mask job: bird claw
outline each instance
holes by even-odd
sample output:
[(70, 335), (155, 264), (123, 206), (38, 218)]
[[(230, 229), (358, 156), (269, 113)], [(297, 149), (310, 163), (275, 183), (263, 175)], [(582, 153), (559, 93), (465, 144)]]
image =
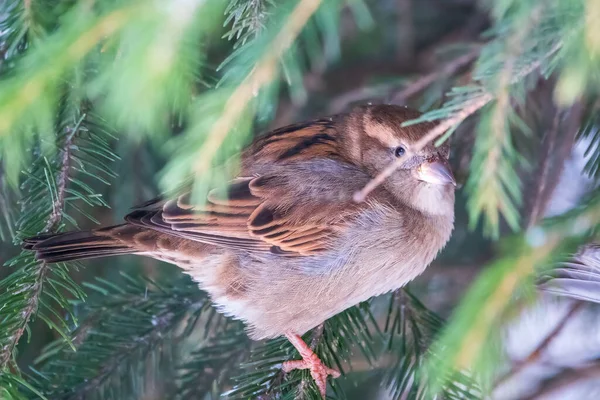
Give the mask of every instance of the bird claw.
[(312, 353), (311, 355), (301, 360), (289, 361), (284, 362), (282, 366), (282, 370), (287, 373), (296, 369), (309, 369), (310, 373), (316, 384), (322, 397), (326, 398), (326, 390), (327, 378), (330, 374), (333, 378), (337, 378), (341, 375), (339, 371), (325, 366), (315, 353)]

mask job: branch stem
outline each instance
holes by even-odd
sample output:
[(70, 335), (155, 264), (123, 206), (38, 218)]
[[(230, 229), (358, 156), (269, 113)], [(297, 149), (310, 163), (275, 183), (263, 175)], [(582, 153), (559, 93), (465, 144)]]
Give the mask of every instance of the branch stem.
[(524, 400), (535, 400), (549, 398), (551, 394), (558, 392), (587, 379), (597, 379), (600, 375), (600, 362), (595, 362), (580, 368), (568, 369), (555, 376), (549, 381), (541, 385), (541, 387), (533, 394), (523, 399)]
[(584, 304), (582, 301), (576, 301), (568, 310), (566, 314), (558, 321), (555, 327), (551, 330), (531, 353), (523, 360), (515, 364), (508, 372), (503, 375), (495, 382), (494, 387), (496, 388), (500, 386), (527, 367), (540, 359), (544, 352), (553, 341), (563, 330), (571, 318), (581, 309)]
[[(53, 210), (46, 223), (44, 231), (48, 232), (56, 230), (62, 219), (63, 211), (65, 204), (65, 196), (67, 187), (71, 156), (71, 149), (75, 135), (79, 130), (82, 123), (86, 115), (84, 113), (67, 135), (62, 146), (62, 156), (58, 175), (56, 179), (57, 189), (57, 195), (52, 206)], [(37, 268), (35, 273), (34, 282), (31, 288), (31, 294), (24, 309), (21, 312), (22, 323), (12, 336), (8, 345), (2, 348), (0, 355), (0, 370), (11, 360), (14, 350), (23, 334), (31, 319), (37, 312), (39, 303), (39, 299), (43, 290), (43, 284), (49, 268), (47, 262), (42, 262)]]

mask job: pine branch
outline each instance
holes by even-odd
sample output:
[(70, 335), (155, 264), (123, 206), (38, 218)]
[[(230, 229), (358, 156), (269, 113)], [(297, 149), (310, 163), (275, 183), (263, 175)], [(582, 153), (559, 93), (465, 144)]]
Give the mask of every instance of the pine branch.
[(73, 144), (73, 140), (75, 136), (79, 131), (81, 124), (86, 117), (84, 113), (74, 127), (68, 128), (69, 130), (62, 146), (62, 155), (56, 180), (56, 192), (55, 199), (52, 205), (53, 210), (47, 222), (43, 232), (51, 232), (57, 229), (62, 219), (65, 205), (65, 195), (69, 178), (69, 171), (71, 167), (71, 152)]
[(175, 314), (169, 314), (163, 315), (153, 320), (154, 329), (140, 335), (136, 336), (135, 340), (126, 345), (121, 346), (118, 354), (115, 354), (102, 365), (97, 375), (72, 389), (72, 394), (62, 397), (66, 400), (79, 400), (88, 399), (93, 392), (115, 373), (119, 373), (123, 363), (129, 358), (135, 355), (139, 352), (143, 352), (157, 347), (166, 339), (170, 339), (169, 336), (165, 337), (164, 332), (170, 329), (176, 323)]
[(225, 12), (228, 15), (223, 25), (231, 24), (231, 29), (222, 36), (230, 40), (235, 40), (234, 49), (244, 45), (249, 41), (255, 39), (264, 30), (269, 13), (268, 9), (274, 5), (273, 0), (254, 0), (250, 1), (238, 0), (232, 0), (229, 3)]
[[(178, 183), (180, 175), (203, 172), (235, 152), (256, 125), (265, 124), (278, 103), (283, 82), (293, 104), (304, 104), (307, 98), (302, 80), (308, 63), (320, 74), (339, 51), (340, 1), (295, 0), (285, 3), (297, 7), (289, 10), (269, 0), (233, 0), (211, 10), (227, 9), (228, 38), (235, 50), (221, 66), (222, 80), (214, 91), (195, 88), (200, 72), (217, 52), (220, 58), (223, 48), (212, 37), (222, 19), (203, 7), (218, 3), (186, 0), (166, 4), (146, 1), (65, 3), (48, 22), (37, 19), (44, 1), (10, 1), (0, 4), (0, 51), (10, 59), (1, 61), (0, 104), (0, 137), (7, 180), (13, 182), (35, 139), (47, 144), (58, 143), (56, 155), (36, 146), (36, 164), (24, 174), (25, 205), (15, 240), (44, 231), (57, 231), (76, 223), (74, 210), (94, 220), (81, 205), (99, 206), (105, 204), (88, 182), (104, 183), (114, 174), (105, 165), (116, 158), (108, 143), (113, 141), (91, 126), (95, 116), (85, 107), (74, 107), (82, 112), (55, 116), (66, 73), (89, 61), (79, 89), (93, 96), (94, 106), (114, 123), (135, 128), (122, 133), (133, 139), (153, 131), (171, 161), (163, 174), (163, 182)], [(177, 294), (181, 286), (145, 291), (147, 283), (120, 291), (117, 284), (102, 283), (104, 298), (88, 307), (84, 316), (72, 310), (68, 298), (82, 299), (85, 293), (70, 279), (71, 266), (60, 264), (51, 268), (23, 255), (10, 262), (19, 268), (0, 283), (0, 319), (4, 325), (0, 337), (0, 396), (20, 396), (20, 389), (59, 398), (121, 398), (140, 393), (159, 370), (163, 381), (178, 383), (177, 394), (191, 396), (225, 391), (251, 347), (236, 322), (214, 329), (218, 334), (203, 338), (183, 365), (178, 361), (200, 315), (208, 319), (202, 299), (194, 292)], [(472, 191), (489, 193), (482, 206), (492, 213), (483, 219), (497, 226), (501, 215), (519, 202), (511, 170), (518, 162), (518, 147), (504, 144), (522, 124), (513, 109), (528, 88), (528, 77), (539, 70), (544, 77), (554, 70), (564, 72), (565, 57), (588, 68), (581, 74), (566, 74), (560, 79), (577, 77), (580, 88), (592, 82), (595, 61), (576, 42), (584, 28), (577, 27), (584, 2), (546, 2), (537, 22), (529, 25), (531, 7), (539, 7), (538, 1), (488, 3), (494, 20), (472, 75), (474, 84), (453, 90), (443, 108), (427, 113), (422, 120), (440, 120), (440, 125), (428, 134), (424, 143), (445, 141), (463, 121), (485, 109), (478, 140), (491, 139), (476, 150)], [(502, 251), (505, 256), (486, 271), (439, 342), (431, 348), (442, 322), (407, 294), (393, 298), (389, 332), (390, 349), (396, 358), (392, 369), (387, 369), (391, 391), (399, 398), (426, 398), (427, 380), (441, 377), (440, 389), (446, 399), (472, 396), (470, 377), (447, 371), (477, 365), (478, 357), (488, 358), (488, 340), (512, 303), (508, 302), (515, 290), (526, 288), (534, 265), (544, 263), (560, 249), (586, 236), (599, 214), (592, 203), (587, 208), (556, 223), (561, 227), (532, 224), (530, 231), (514, 238)], [(257, 397), (289, 399), (297, 395), (310, 398), (318, 395), (307, 372), (280, 373), (280, 362), (298, 357), (293, 348), (284, 341), (275, 340), (256, 347), (230, 393), (235, 398)], [(380, 344), (363, 309), (353, 308), (305, 336), (328, 366), (348, 369), (351, 349), (358, 349), (369, 362), (377, 357), (373, 348)], [(14, 348), (36, 315), (69, 339), (55, 343), (44, 354), (41, 370), (22, 379), (15, 364)], [(474, 59), (464, 58), (416, 81), (398, 94), (411, 97), (440, 77), (453, 74)], [(174, 113), (183, 131), (163, 146), (163, 138)], [(589, 172), (596, 175), (598, 141), (593, 140)], [(382, 175), (357, 195), (357, 201), (386, 177)], [(332, 381), (333, 394), (343, 398), (341, 381)], [(217, 185), (229, 178), (219, 170), (211, 183)], [(62, 129), (65, 120), (71, 129), (80, 121), (76, 134)], [(1, 193), (0, 202), (10, 203), (12, 192)], [(507, 38), (515, 45), (507, 60)], [(546, 161), (541, 174), (553, 175)], [(375, 35), (387, 34), (382, 23)], [(595, 39), (588, 34), (586, 46), (592, 46)], [(54, 56), (52, 66), (45, 62), (51, 52)], [(540, 187), (540, 200), (550, 188)], [(399, 165), (392, 165), (385, 172), (391, 174)], [(360, 10), (362, 0), (350, 2)], [(557, 147), (548, 141), (548, 153)], [(76, 329), (73, 318), (83, 319)], [(575, 97), (590, 94), (580, 89)], [(484, 129), (487, 114), (491, 129)], [(201, 91), (190, 108), (190, 99)], [(596, 125), (587, 134), (597, 135)], [(541, 199), (534, 209), (544, 208)]]
[(521, 202), (521, 182), (515, 168), (515, 164), (520, 158), (514, 147), (509, 124), (524, 125), (511, 107), (511, 93), (509, 89), (517, 60), (525, 51), (522, 45), (527, 44), (526, 38), (537, 26), (541, 17), (541, 6), (521, 12), (525, 17), (516, 21), (518, 28), (505, 42), (506, 54), (503, 67), (497, 75), (495, 84), (496, 88), (494, 95), (495, 103), (481, 120), (471, 166), (472, 173), (467, 183), (467, 189), (470, 193), (468, 204), (472, 228), (477, 223), (481, 214), (485, 215), (484, 222), (484, 233), (495, 238), (499, 236), (500, 215), (502, 215), (510, 227), (516, 231), (519, 227), (519, 214), (517, 208)]
[(112, 38), (98, 55), (106, 66), (99, 72), (94, 84), (90, 86), (93, 97), (98, 103), (98, 107), (123, 130), (137, 132), (138, 136), (147, 135), (154, 139), (163, 141), (173, 119), (179, 124), (186, 121), (191, 100), (199, 89), (207, 83), (205, 77), (205, 43), (219, 26), (221, 14), (226, 2), (208, 2), (200, 0), (175, 0), (171, 2), (140, 2), (139, 14), (135, 18), (131, 18), (121, 30), (112, 33)]
[(598, 110), (600, 109), (600, 101), (597, 100), (588, 106), (584, 116), (584, 121), (581, 125), (580, 130), (577, 135), (579, 140), (589, 139), (589, 144), (584, 154), (588, 158), (583, 171), (591, 178), (598, 180), (600, 179), (600, 119)]
[[(29, 298), (24, 308), (19, 312), (22, 322), (3, 345), (0, 354), (0, 370), (4, 369), (13, 355), (14, 350), (32, 317), (37, 312), (39, 305), (39, 300), (47, 275), (49, 267), (45, 262), (41, 262), (34, 272), (32, 285), (27, 289), (30, 293)], [(81, 122), (85, 117), (85, 114), (72, 129), (65, 139), (61, 147), (63, 153), (60, 164), (56, 183), (57, 183), (56, 197), (52, 205), (53, 211), (45, 225), (44, 232), (50, 232), (55, 231), (58, 227), (62, 218), (65, 204), (64, 199), (71, 159), (70, 155), (73, 138), (78, 133)]]
[(103, 393), (113, 393), (116, 398), (124, 398), (139, 388), (143, 391), (162, 373), (159, 367), (164, 360), (173, 365), (178, 346), (195, 328), (198, 322), (211, 308), (210, 303), (204, 294), (198, 290), (197, 285), (188, 279), (184, 283), (176, 282), (163, 286), (147, 279), (134, 279), (126, 276), (126, 284), (120, 287), (103, 280), (86, 285), (100, 294), (97, 301), (88, 303), (87, 308), (90, 312), (79, 327), (73, 330), (70, 336), (77, 349), (74, 353), (62, 341), (48, 347), (40, 360), (44, 364), (38, 373), (44, 383), (45, 393), (53, 398), (74, 399), (103, 398)]
[[(184, 133), (170, 143), (169, 150), (174, 155), (163, 171), (160, 181), (163, 190), (169, 191), (186, 179), (195, 178), (193, 194), (197, 201), (202, 201), (202, 194), (206, 187), (219, 185), (232, 178), (224, 169), (214, 168), (235, 158), (247, 137), (251, 134), (255, 118), (265, 122), (270, 119), (275, 109), (280, 81), (285, 77), (289, 88), (300, 87), (303, 56), (297, 43), (312, 30), (319, 26), (324, 40), (328, 39), (323, 47), (326, 55), (338, 53), (326, 49), (335, 47), (339, 22), (336, 17), (342, 1), (335, 0), (325, 3), (315, 0), (288, 1), (272, 12), (268, 12), (269, 17), (268, 26), (251, 40), (240, 46), (220, 64), (219, 69), (223, 75), (215, 90), (204, 93), (196, 98), (188, 116), (189, 124)], [(325, 22), (317, 24), (320, 19)], [(310, 49), (316, 45), (312, 43)]]
[(196, 175), (201, 177), (210, 167), (211, 161), (228, 134), (232, 129), (237, 121), (245, 112), (258, 90), (272, 81), (276, 73), (277, 63), (282, 55), (291, 45), (309, 19), (316, 11), (320, 4), (320, 0), (301, 0), (291, 14), (271, 43), (269, 52), (265, 53), (252, 70), (231, 93), (225, 103), (224, 111), (212, 127), (204, 144), (197, 157), (197, 161), (193, 168)]
[[(66, 87), (62, 102), (59, 108), (59, 121), (55, 127), (57, 147), (56, 158), (52, 160), (41, 155), (24, 176), (23, 188), (27, 191), (21, 202), (22, 214), (18, 221), (15, 242), (19, 244), (22, 239), (43, 232), (54, 232), (60, 230), (68, 223), (76, 224), (67, 208), (88, 214), (75, 204), (80, 200), (92, 206), (106, 206), (104, 200), (90, 187), (82, 181), (75, 178), (75, 174), (82, 174), (105, 184), (105, 176), (113, 176), (105, 160), (115, 160), (106, 137), (110, 137), (109, 131), (89, 112), (82, 111), (86, 106), (84, 102), (73, 96), (72, 87)], [(65, 345), (71, 346), (66, 333), (70, 324), (76, 322), (69, 299), (82, 300), (86, 295), (69, 275), (69, 268), (63, 263), (51, 265), (35, 260), (32, 252), (26, 251), (6, 263), (18, 269), (0, 282), (0, 300), (4, 306), (0, 311), (0, 318), (3, 322), (3, 329), (0, 335), (0, 363), (2, 380), (12, 380), (31, 391), (36, 392), (36, 388), (18, 377), (19, 370), (14, 363), (16, 346), (34, 317), (40, 318), (66, 340)], [(98, 157), (104, 158), (100, 163)]]
[(583, 204), (570, 212), (543, 222), (526, 233), (508, 239), (511, 251), (501, 258), (487, 267), (463, 299), (451, 322), (432, 348), (437, 357), (429, 359), (424, 370), (435, 379), (431, 387), (433, 394), (440, 390), (441, 377), (455, 369), (471, 369), (480, 371), (490, 367), (489, 359), (494, 353), (490, 348), (490, 336), (501, 321), (511, 303), (514, 293), (520, 289), (525, 290), (532, 285), (531, 279), (536, 268), (551, 265), (554, 258), (587, 239), (597, 227), (593, 225), (583, 226), (576, 221), (598, 221), (600, 217), (600, 197), (596, 194)]
[(16, 201), (14, 200), (15, 194), (13, 188), (9, 186), (8, 182), (5, 178), (4, 173), (3, 163), (0, 163), (0, 209), (2, 214), (3, 222), (0, 226), (0, 240), (7, 241), (8, 238), (13, 239), (15, 235), (14, 226), (14, 219), (15, 209), (14, 204)]
[[(27, 148), (24, 144), (31, 140), (35, 133), (48, 139), (56, 104), (56, 95), (61, 92), (59, 86), (66, 71), (70, 70), (84, 58), (101, 40), (123, 28), (131, 18), (135, 17), (140, 8), (130, 5), (90, 20), (87, 7), (76, 7), (65, 16), (64, 27), (52, 35), (45, 38), (17, 62), (15, 67), (16, 73), (11, 78), (0, 81), (0, 137), (4, 136), (3, 140), (11, 140), (20, 145), (22, 149)], [(14, 183), (17, 179), (19, 170), (28, 155), (21, 151), (15, 152), (14, 146), (3, 146), (2, 157), (5, 163), (8, 178)], [(53, 63), (47, 64), (48, 54), (54, 54)]]
[[(31, 1), (16, 1), (5, 1), (0, 3), (0, 76), (9, 77), (15, 63), (32, 43), (44, 36), (44, 30), (40, 23), (40, 17), (34, 8)], [(0, 237), (3, 241), (9, 237), (13, 239), (15, 234), (14, 230), (13, 205), (16, 201), (16, 191), (14, 187), (14, 181), (8, 178), (5, 166), (7, 160), (3, 159), (0, 171), (0, 205), (4, 219), (4, 226), (0, 226)]]
[[(393, 398), (423, 398), (428, 381), (427, 375), (419, 375), (428, 355), (437, 358), (437, 354), (430, 354), (430, 346), (441, 330), (444, 323), (442, 319), (423, 305), (423, 304), (405, 288), (398, 290), (391, 295), (384, 331), (388, 341), (384, 349), (387, 354), (391, 354), (396, 358), (391, 366), (385, 370), (384, 381)], [(442, 398), (476, 399), (480, 397), (480, 392), (473, 380), (465, 374), (455, 373), (451, 379), (447, 379), (442, 390)]]
[(0, 40), (2, 43), (2, 57), (0, 57), (0, 63), (6, 59), (11, 59), (16, 58), (23, 53), (28, 46), (45, 35), (45, 30), (41, 23), (39, 14), (36, 8), (41, 6), (29, 0), (25, 1), (5, 1), (0, 4)]
[[(296, 370), (288, 374), (282, 372), (281, 365), (284, 361), (298, 359), (298, 353), (285, 338), (278, 338), (267, 342), (252, 350), (250, 360), (242, 364), (242, 369), (245, 373), (233, 379), (235, 383), (233, 389), (223, 394), (233, 399), (260, 398), (258, 399), (291, 398), (320, 399), (320, 395), (308, 371), (304, 370), (300, 371)], [(359, 349), (365, 358), (370, 362), (376, 358), (373, 345), (378, 337), (374, 335), (373, 330), (377, 330), (373, 317), (370, 312), (368, 302), (347, 310), (326, 321), (323, 327), (317, 327), (306, 334), (303, 338), (309, 344), (314, 347), (315, 352), (326, 365), (336, 368), (343, 374), (347, 367), (352, 368), (351, 357), (353, 349)], [(344, 396), (338, 381), (343, 378), (339, 378), (330, 382), (333, 392), (339, 396)]]
[(216, 389), (218, 395), (222, 393), (228, 384), (231, 377), (238, 373), (239, 365), (249, 354), (252, 345), (241, 323), (226, 321), (226, 327), (216, 330), (198, 349), (191, 353), (190, 358), (179, 367), (181, 373), (178, 377), (178, 396), (184, 399), (196, 399)]

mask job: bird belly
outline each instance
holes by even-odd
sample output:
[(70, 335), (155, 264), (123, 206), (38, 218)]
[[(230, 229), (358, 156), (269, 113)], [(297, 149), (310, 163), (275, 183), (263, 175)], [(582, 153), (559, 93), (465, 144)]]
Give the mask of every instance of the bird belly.
[[(391, 252), (386, 253), (372, 249), (349, 258), (344, 257), (345, 265), (339, 266), (338, 255), (311, 258), (310, 264), (320, 263), (322, 274), (315, 273), (314, 268), (307, 272), (306, 259), (286, 259), (275, 255), (251, 256), (232, 253), (208, 256), (198, 264), (179, 265), (207, 291), (221, 313), (245, 321), (250, 337), (257, 340), (278, 337), (289, 331), (302, 334), (342, 311), (372, 297), (401, 287), (423, 271), (426, 265), (422, 262), (410, 265), (401, 265)], [(381, 280), (382, 271), (387, 276)]]

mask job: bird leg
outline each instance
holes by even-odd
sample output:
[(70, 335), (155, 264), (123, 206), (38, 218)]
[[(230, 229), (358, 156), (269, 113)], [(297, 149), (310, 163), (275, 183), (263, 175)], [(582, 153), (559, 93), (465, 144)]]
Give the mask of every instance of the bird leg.
[(341, 376), (339, 371), (326, 367), (316, 354), (302, 339), (299, 335), (292, 333), (286, 333), (286, 337), (297, 350), (302, 358), (302, 360), (288, 361), (284, 362), (282, 366), (282, 370), (287, 373), (295, 369), (309, 369), (312, 377), (314, 380), (323, 398), (325, 398), (326, 392), (326, 381), (329, 374), (335, 378)]

